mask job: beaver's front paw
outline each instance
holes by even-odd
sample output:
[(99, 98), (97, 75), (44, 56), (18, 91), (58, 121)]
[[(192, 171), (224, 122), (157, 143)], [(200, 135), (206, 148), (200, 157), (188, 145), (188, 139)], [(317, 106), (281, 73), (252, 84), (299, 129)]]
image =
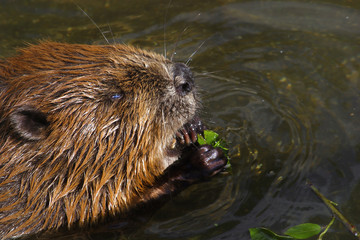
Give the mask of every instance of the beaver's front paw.
[(227, 158), (225, 156), (223, 152), (220, 148), (215, 148), (209, 145), (203, 145), (199, 147), (198, 148), (198, 149), (194, 151), (189, 160), (192, 166), (199, 171), (200, 176), (203, 178), (208, 178), (215, 175), (216, 174), (223, 170), (227, 162)]

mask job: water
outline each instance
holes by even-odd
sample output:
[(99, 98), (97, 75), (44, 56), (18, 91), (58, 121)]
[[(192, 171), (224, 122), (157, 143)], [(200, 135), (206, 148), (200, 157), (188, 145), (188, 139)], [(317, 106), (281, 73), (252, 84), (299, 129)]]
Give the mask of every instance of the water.
[[(197, 83), (201, 87), (204, 106), (203, 117), (206, 123), (221, 134), (229, 142), (233, 174), (218, 176), (210, 181), (191, 187), (151, 214), (128, 221), (118, 221), (86, 231), (63, 231), (50, 238), (61, 239), (197, 239), (250, 239), (248, 229), (252, 227), (267, 227), (279, 233), (291, 226), (305, 222), (312, 222), (324, 225), (331, 221), (331, 214), (305, 183), (307, 179), (313, 182), (325, 196), (338, 203), (338, 208), (360, 229), (359, 179), (360, 163), (360, 3), (356, 1), (303, 1), (233, 1), (229, 0), (205, 1), (173, 0), (168, 9), (169, 1), (112, 1), (76, 1), (100, 27), (110, 42), (124, 42), (163, 53), (165, 45), (168, 56), (174, 55), (176, 61), (188, 61), (191, 54), (197, 51), (189, 63), (197, 77)], [(5, 57), (14, 54), (15, 48), (44, 39), (74, 43), (106, 43), (99, 31), (72, 1), (3, 1), (0, 5), (0, 55)], [(355, 239), (344, 226), (337, 221), (325, 237), (329, 239)], [(165, 23), (165, 44), (164, 39), (164, 19)]]

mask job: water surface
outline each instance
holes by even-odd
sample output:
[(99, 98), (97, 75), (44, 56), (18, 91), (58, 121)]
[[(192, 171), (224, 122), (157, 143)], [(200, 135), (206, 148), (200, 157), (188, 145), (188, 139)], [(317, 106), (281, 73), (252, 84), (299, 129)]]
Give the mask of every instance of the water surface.
[[(173, 0), (170, 5), (167, 1), (108, 1), (91, 2), (76, 1), (98, 25), (110, 43), (114, 42), (132, 44), (174, 57), (176, 61), (188, 61), (197, 78), (197, 83), (201, 87), (204, 106), (203, 117), (205, 122), (223, 136), (230, 145), (232, 173), (215, 177), (211, 181), (193, 186), (175, 197), (164, 206), (148, 216), (128, 221), (118, 221), (86, 231), (61, 232), (50, 238), (55, 239), (196, 239), (250, 239), (248, 229), (252, 227), (267, 227), (279, 233), (291, 226), (305, 222), (312, 222), (324, 225), (331, 221), (331, 214), (305, 183), (307, 179), (311, 180), (325, 196), (338, 203), (338, 208), (360, 229), (359, 179), (360, 159), (360, 3), (356, 1), (319, 0), (259, 1), (226, 0), (208, 1)], [(107, 42), (95, 26), (72, 1), (18, 1), (2, 0), (0, 7), (0, 55), (6, 57), (15, 53), (15, 49), (42, 39), (74, 43), (103, 44)], [(331, 229), (326, 239), (355, 239), (338, 221)]]

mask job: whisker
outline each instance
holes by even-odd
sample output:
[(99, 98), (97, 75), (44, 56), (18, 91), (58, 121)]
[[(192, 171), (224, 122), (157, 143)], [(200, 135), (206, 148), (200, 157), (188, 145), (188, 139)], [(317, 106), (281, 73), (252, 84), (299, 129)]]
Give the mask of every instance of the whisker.
[(89, 19), (99, 31), (107, 43), (110, 45), (110, 43), (104, 34), (96, 23), (83, 9), (76, 3), (74, 3)]
[(191, 60), (192, 62), (192, 57), (199, 51), (204, 44), (210, 37), (206, 39), (198, 46), (198, 47), (189, 57), (185, 64), (188, 65)]
[(215, 75), (216, 74), (224, 72), (224, 70), (220, 70), (216, 71), (206, 72), (196, 73), (195, 75), (196, 77), (211, 76)]
[[(182, 32), (178, 35), (174, 48), (173, 52), (170, 59), (172, 61), (175, 54), (176, 54), (176, 50), (181, 38), (182, 38), (183, 34), (187, 31), (188, 28), (189, 30), (190, 24), (190, 23), (186, 25), (185, 26)], [(196, 20), (196, 18), (200, 16), (201, 14), (202, 13), (198, 13), (195, 18), (195, 19), (192, 20), (192, 22)]]
[(115, 38), (113, 34), (113, 32), (109, 23), (108, 24), (109, 32), (110, 32), (113, 42), (113, 44), (116, 44), (116, 42)]
[(162, 124), (163, 132), (165, 132), (166, 128), (165, 115), (164, 117), (165, 113), (164, 115), (164, 110), (163, 108), (161, 112), (162, 114)]
[(164, 44), (164, 56), (166, 59), (167, 54), (166, 37), (166, 27), (167, 17), (168, 11), (171, 5), (172, 1), (173, 0), (169, 0), (166, 10), (164, 17), (164, 24), (163, 31), (164, 31), (163, 35), (164, 39), (163, 38)]
[(170, 59), (172, 61), (174, 56), (176, 53), (176, 49), (181, 38), (184, 33), (189, 27), (190, 26), (186, 26), (184, 29), (179, 35), (176, 41), (173, 52)]

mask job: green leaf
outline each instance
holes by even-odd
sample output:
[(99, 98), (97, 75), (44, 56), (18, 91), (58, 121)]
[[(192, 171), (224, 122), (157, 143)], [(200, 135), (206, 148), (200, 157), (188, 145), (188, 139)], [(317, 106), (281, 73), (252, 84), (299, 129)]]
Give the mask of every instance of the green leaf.
[(202, 145), (207, 144), (205, 139), (202, 135), (198, 134), (198, 140), (197, 140), (200, 145)]
[(250, 235), (252, 240), (287, 240), (291, 239), (293, 240), (294, 238), (287, 236), (281, 236), (275, 233), (268, 229), (264, 228), (251, 228), (249, 229)]
[(215, 132), (210, 130), (204, 130), (204, 136), (207, 144), (212, 145), (214, 145), (215, 144), (217, 140), (219, 135)]
[(224, 150), (228, 150), (228, 149), (224, 147), (225, 143), (224, 141), (220, 140), (219, 139), (219, 134), (213, 131), (209, 130), (204, 130), (204, 136), (198, 134), (198, 143), (201, 145), (207, 144), (212, 146), (215, 147), (219, 147), (223, 149)]
[(320, 233), (321, 229), (321, 228), (319, 225), (310, 223), (304, 223), (290, 228), (284, 233), (294, 238), (299, 239), (306, 239), (316, 235)]

